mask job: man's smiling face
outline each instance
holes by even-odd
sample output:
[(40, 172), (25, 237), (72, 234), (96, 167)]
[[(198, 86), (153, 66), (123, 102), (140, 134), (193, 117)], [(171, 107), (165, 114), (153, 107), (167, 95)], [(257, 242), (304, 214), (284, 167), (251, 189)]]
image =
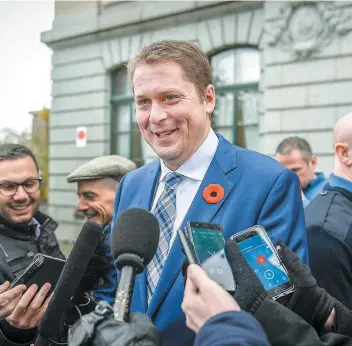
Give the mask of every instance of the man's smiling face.
[(150, 64), (141, 64), (137, 66), (133, 76), (133, 85), (135, 97), (137, 122), (145, 139), (157, 154), (171, 170), (175, 170), (191, 157), (208, 135), (211, 124), (210, 118), (215, 106), (215, 93), (214, 88), (211, 84), (204, 91), (204, 98), (201, 99), (194, 84), (185, 79), (183, 68), (177, 62), (169, 61), (161, 61)]
[(88, 219), (99, 224), (105, 225), (111, 221), (113, 213), (116, 190), (118, 183), (112, 179), (108, 178), (104, 179), (79, 181), (77, 185), (77, 192), (79, 199), (77, 206), (77, 210), (83, 212)]
[[(15, 223), (26, 223), (31, 221), (34, 215), (38, 210), (40, 202), (40, 190), (33, 193), (29, 194), (24, 190), (23, 186), (18, 186), (17, 192), (12, 196), (5, 196), (0, 193), (0, 214), (9, 221)], [(0, 161), (0, 183), (5, 188), (13, 183), (26, 183), (27, 186), (31, 186), (33, 180), (38, 178), (38, 172), (35, 163), (31, 157), (28, 156), (15, 159)]]

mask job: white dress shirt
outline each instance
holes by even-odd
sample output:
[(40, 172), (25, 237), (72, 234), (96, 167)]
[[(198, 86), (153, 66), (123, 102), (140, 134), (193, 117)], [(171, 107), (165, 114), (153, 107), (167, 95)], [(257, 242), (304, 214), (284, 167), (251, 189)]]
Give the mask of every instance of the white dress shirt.
[[(194, 154), (182, 165), (176, 170), (176, 172), (186, 177), (176, 186), (176, 216), (173, 229), (173, 233), (170, 241), (169, 252), (177, 234), (176, 230), (180, 227), (189, 209), (196, 194), (216, 152), (219, 140), (214, 131), (210, 129), (209, 134), (202, 144)], [(164, 163), (160, 158), (161, 170), (158, 187), (154, 199), (152, 207), (153, 212), (159, 199), (164, 189), (165, 183), (165, 178), (168, 173), (173, 172)]]

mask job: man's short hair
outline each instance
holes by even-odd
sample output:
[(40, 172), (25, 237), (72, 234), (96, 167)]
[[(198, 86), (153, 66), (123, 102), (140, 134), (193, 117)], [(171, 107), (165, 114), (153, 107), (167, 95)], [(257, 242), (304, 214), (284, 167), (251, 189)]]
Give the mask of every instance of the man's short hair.
[(20, 144), (6, 143), (4, 144), (0, 144), (0, 161), (13, 160), (14, 160), (26, 157), (31, 157), (33, 160), (36, 166), (38, 173), (39, 171), (39, 167), (36, 159), (34, 155), (30, 149), (25, 146)]
[(309, 162), (313, 154), (313, 153), (309, 144), (306, 140), (300, 137), (296, 136), (292, 136), (285, 139), (279, 144), (276, 150), (276, 154), (287, 155), (289, 155), (292, 151), (297, 150), (301, 153), (302, 158), (306, 161)]
[(173, 61), (179, 63), (183, 68), (186, 79), (195, 85), (195, 86), (202, 101), (204, 98), (204, 92), (207, 86), (212, 83), (212, 72), (208, 57), (196, 44), (190, 42), (179, 40), (164, 40), (155, 42), (148, 46), (142, 48), (135, 58), (130, 60), (127, 65), (127, 69), (132, 81), (136, 67), (141, 64), (150, 64), (162, 61)]

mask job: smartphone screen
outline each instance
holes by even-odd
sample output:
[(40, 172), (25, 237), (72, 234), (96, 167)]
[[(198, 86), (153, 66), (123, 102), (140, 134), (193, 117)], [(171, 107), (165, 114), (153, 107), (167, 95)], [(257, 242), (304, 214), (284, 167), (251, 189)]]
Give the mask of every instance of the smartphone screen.
[(194, 247), (196, 255), (203, 268), (207, 273), (209, 277), (215, 281), (227, 291), (234, 292), (236, 287), (232, 271), (225, 254), (225, 241), (222, 230), (221, 225), (208, 224), (204, 223), (190, 222), (187, 228), (189, 237)]
[(285, 268), (283, 266), (276, 253), (275, 249), (265, 231), (262, 227), (254, 226), (252, 231), (250, 230), (237, 235), (233, 238), (246, 259), (251, 268), (252, 268), (260, 280), (268, 294), (274, 297), (281, 296), (292, 291), (293, 289), (293, 285), (289, 278)]
[(192, 236), (196, 252), (200, 263), (204, 263), (208, 259), (224, 249), (225, 243), (222, 231), (206, 228), (195, 228), (191, 228)]

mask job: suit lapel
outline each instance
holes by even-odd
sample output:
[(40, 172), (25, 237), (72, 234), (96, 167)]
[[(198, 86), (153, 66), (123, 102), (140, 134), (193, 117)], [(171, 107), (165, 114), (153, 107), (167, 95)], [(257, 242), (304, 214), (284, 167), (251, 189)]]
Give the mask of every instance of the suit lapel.
[[(188, 221), (202, 222), (211, 223), (217, 213), (224, 203), (234, 187), (234, 182), (226, 176), (228, 172), (236, 167), (236, 148), (220, 137), (217, 151), (191, 205), (182, 223), (181, 228), (185, 228)], [(157, 286), (147, 311), (147, 315), (151, 316), (155, 313), (170, 289), (173, 283), (179, 274), (184, 256), (182, 252), (180, 243), (177, 236), (170, 251)], [(215, 204), (210, 204), (205, 201), (203, 197), (203, 190), (210, 184), (220, 184), (224, 189), (224, 198), (219, 202)], [(234, 160), (229, 159), (229, 154), (232, 159)]]
[[(144, 209), (151, 210), (152, 204), (154, 197), (155, 192), (157, 188), (158, 182), (158, 178), (160, 174), (160, 164), (158, 159), (157, 161), (153, 162), (149, 172), (143, 180), (143, 185), (139, 193), (138, 198), (137, 206)], [(147, 311), (147, 297), (146, 274), (145, 270), (136, 276), (136, 282), (138, 286), (141, 305), (143, 311)]]

